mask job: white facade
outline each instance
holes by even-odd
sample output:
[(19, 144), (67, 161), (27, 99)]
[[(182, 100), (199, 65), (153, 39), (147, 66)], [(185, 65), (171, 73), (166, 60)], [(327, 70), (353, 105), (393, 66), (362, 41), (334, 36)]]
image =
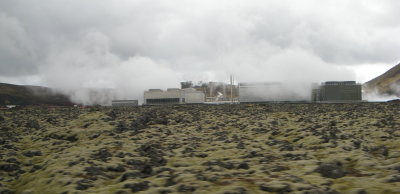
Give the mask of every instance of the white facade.
[(170, 88), (165, 91), (158, 89), (150, 89), (149, 91), (145, 91), (144, 94), (144, 104), (174, 104), (195, 103), (204, 103), (205, 96), (203, 92), (194, 90), (193, 88), (183, 89), (174, 88)]

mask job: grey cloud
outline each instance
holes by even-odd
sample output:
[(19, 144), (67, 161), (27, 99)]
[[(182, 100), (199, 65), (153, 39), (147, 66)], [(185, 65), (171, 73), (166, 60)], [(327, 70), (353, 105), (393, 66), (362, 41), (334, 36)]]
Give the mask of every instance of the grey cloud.
[(33, 51), (30, 40), (25, 31), (21, 26), (18, 20), (16, 19), (0, 13), (0, 75), (14, 76), (17, 75), (25, 75), (29, 74), (36, 73), (37, 68), (35, 52)]
[(302, 82), (355, 79), (354, 73), (341, 67), (348, 65), (388, 63), (393, 64), (398, 61), (398, 52), (400, 48), (399, 29), (400, 25), (398, 9), (400, 4), (394, 0), (372, 1), (319, 1), (315, 0), (295, 1), (288, 0), (272, 1), (255, 0), (250, 2), (242, 0), (218, 1), (179, 1), (141, 0), (112, 2), (104, 0), (93, 1), (49, 0), (38, 1), (6, 0), (0, 2), (0, 58), (1, 78), (12, 76), (14, 80), (26, 75), (39, 77), (44, 85), (52, 86), (70, 91), (82, 87), (98, 87), (115, 88), (121, 97), (139, 97), (144, 89), (152, 87), (172, 87), (185, 79), (223, 79), (232, 73), (242, 81), (282, 81), (286, 80)]

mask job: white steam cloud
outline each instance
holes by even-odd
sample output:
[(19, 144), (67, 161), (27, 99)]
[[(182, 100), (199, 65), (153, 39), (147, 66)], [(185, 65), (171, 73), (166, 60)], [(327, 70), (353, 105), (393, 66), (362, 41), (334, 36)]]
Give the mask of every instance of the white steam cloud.
[(375, 102), (379, 102), (388, 101), (396, 99), (400, 99), (400, 84), (397, 82), (393, 83), (389, 86), (389, 91), (383, 92), (381, 91), (377, 88), (364, 88), (363, 93), (363, 99), (369, 101)]
[[(39, 2), (19, 0), (6, 0), (0, 2), (0, 81), (49, 86), (70, 95), (75, 102), (87, 104), (100, 103), (109, 103), (109, 98), (126, 99), (142, 99), (143, 91), (152, 88), (160, 88), (179, 87), (179, 81), (228, 81), (230, 74), (234, 74), (238, 82), (261, 82), (265, 81), (299, 83), (308, 83), (332, 80), (355, 80), (357, 75), (346, 67), (364, 64), (395, 64), (398, 60), (398, 52), (400, 48), (400, 21), (393, 18), (400, 18), (400, 2), (393, 0), (375, 1), (371, 0), (357, 1), (338, 0), (320, 1), (315, 0), (295, 1), (290, 0), (266, 1), (223, 0), (218, 2), (209, 0), (201, 1), (123, 0), (116, 2), (102, 0), (94, 1), (62, 0), (44, 0)], [(85, 89), (98, 89), (112, 93), (105, 96), (94, 96)]]

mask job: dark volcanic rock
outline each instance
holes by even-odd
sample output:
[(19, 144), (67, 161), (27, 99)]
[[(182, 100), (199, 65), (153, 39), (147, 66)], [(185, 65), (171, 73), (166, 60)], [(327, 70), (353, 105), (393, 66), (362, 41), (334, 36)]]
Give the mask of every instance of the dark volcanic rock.
[(40, 156), (42, 156), (42, 152), (40, 151), (27, 151), (23, 152), (23, 155), (27, 157)]
[(172, 191), (167, 189), (163, 189), (159, 190), (159, 193), (161, 194), (165, 194), (172, 193)]
[(77, 186), (75, 188), (78, 190), (87, 190), (89, 188), (95, 186), (92, 183), (92, 181), (88, 179), (82, 179), (76, 182)]
[(79, 164), (79, 161), (70, 161), (72, 162), (68, 162), (68, 166), (71, 167), (77, 164)]
[(34, 165), (29, 172), (32, 173), (36, 172), (36, 171), (41, 169), (44, 167), (39, 165)]
[(167, 160), (163, 158), (164, 152), (163, 154), (162, 147), (161, 148), (160, 144), (148, 143), (140, 146), (136, 151), (137, 151), (141, 154), (139, 155), (150, 158), (150, 162), (149, 160), (150, 165), (155, 166), (162, 166), (166, 164), (167, 162)]
[(20, 167), (16, 164), (11, 163), (7, 164), (0, 164), (0, 170), (3, 171), (10, 172), (20, 170)]
[(142, 145), (135, 151), (138, 151), (139, 152), (141, 156), (150, 157), (157, 155), (163, 155), (162, 148), (160, 144), (148, 143)]
[(205, 162), (201, 165), (206, 166), (213, 166), (213, 165), (222, 167), (228, 169), (233, 169), (235, 168), (234, 164), (230, 162), (214, 161), (208, 161), (206, 162)]
[(140, 168), (140, 172), (145, 175), (151, 175), (151, 174), (153, 171), (152, 167), (149, 165), (145, 165)]
[(278, 166), (280, 165), (276, 166), (270, 170), (273, 172), (279, 172), (287, 170), (290, 170), (290, 168), (285, 166)]
[(146, 173), (139, 171), (133, 171), (131, 172), (127, 172), (122, 175), (120, 179), (120, 182), (122, 182), (129, 179), (144, 178), (146, 178), (150, 176), (151, 174), (148, 172), (144, 172)]
[(248, 193), (246, 189), (241, 187), (237, 187), (239, 188), (235, 188), (233, 191), (229, 191), (223, 193), (225, 194), (247, 194)]
[(180, 186), (179, 184), (177, 191), (179, 192), (183, 192), (187, 193), (194, 192), (197, 188), (193, 186), (182, 184)]
[(364, 151), (366, 151), (372, 154), (385, 156), (386, 158), (389, 154), (389, 150), (386, 146), (382, 145), (381, 146), (377, 146), (369, 147), (370, 148), (366, 147), (365, 146)]
[(340, 178), (346, 175), (346, 171), (344, 169), (343, 170), (342, 163), (338, 161), (333, 161), (335, 162), (327, 163), (323, 163), (318, 166), (314, 171), (320, 173), (323, 177), (332, 178), (337, 179), (335, 178)]
[(263, 184), (259, 186), (259, 189), (263, 191), (271, 192), (282, 193), (288, 193), (292, 191), (289, 184), (270, 185), (266, 184)]
[(26, 125), (27, 128), (40, 129), (40, 127), (39, 123), (35, 120), (29, 120)]
[(238, 149), (245, 149), (244, 143), (243, 142), (239, 142), (236, 147)]
[(242, 163), (237, 166), (237, 169), (246, 169), (246, 170), (250, 168), (248, 164), (244, 162)]
[(269, 130), (265, 128), (253, 128), (252, 131), (258, 133), (267, 133)]
[(116, 166), (108, 166), (107, 169), (108, 171), (119, 172), (124, 172), (125, 170), (125, 169), (122, 165), (118, 165)]
[(51, 134), (47, 137), (54, 139), (61, 140), (65, 140), (71, 142), (76, 142), (79, 138), (78, 139), (77, 134), (59, 134), (53, 133)]
[(129, 165), (136, 167), (137, 166), (142, 166), (146, 164), (146, 161), (140, 160), (131, 159), (131, 160), (126, 161), (126, 164)]
[(20, 164), (20, 162), (15, 158), (10, 158), (6, 160), (6, 162), (11, 163)]
[(4, 189), (0, 188), (0, 194), (14, 194), (15, 192), (11, 190), (7, 189)]
[(84, 170), (85, 171), (87, 176), (91, 177), (92, 180), (96, 180), (96, 177), (102, 175), (102, 176), (106, 176), (105, 172), (104, 172), (105, 170), (103, 168), (94, 166), (89, 166), (91, 167), (85, 167)]
[(164, 185), (166, 187), (173, 186), (171, 185), (176, 185), (177, 183), (174, 179), (174, 177), (169, 177), (171, 178), (166, 179), (166, 181)]
[(121, 121), (120, 121), (114, 130), (119, 133), (124, 132), (129, 130), (129, 128), (125, 122)]
[(143, 181), (145, 182), (136, 183), (132, 183), (126, 184), (125, 183), (124, 188), (128, 188), (132, 190), (130, 191), (134, 193), (137, 192), (147, 190), (149, 187), (149, 181)]
[(208, 154), (204, 153), (199, 153), (194, 155), (197, 157), (204, 158), (208, 156)]
[(109, 151), (105, 148), (102, 148), (99, 150), (94, 154), (93, 153), (91, 157), (96, 160), (100, 160), (104, 162), (108, 160), (109, 160), (110, 157), (112, 157), (112, 154), (108, 152)]
[(168, 161), (164, 158), (159, 156), (155, 156), (150, 158), (150, 163), (151, 165), (156, 167), (159, 166), (164, 166), (167, 162)]
[(78, 139), (77, 135), (75, 134), (71, 134), (73, 135), (66, 136), (65, 140), (72, 142), (76, 142)]
[(393, 175), (389, 178), (384, 181), (390, 183), (396, 182), (400, 182), (400, 174), (398, 175)]
[(255, 151), (251, 151), (250, 153), (242, 157), (243, 158), (252, 158), (259, 157), (263, 157), (263, 154), (259, 153)]

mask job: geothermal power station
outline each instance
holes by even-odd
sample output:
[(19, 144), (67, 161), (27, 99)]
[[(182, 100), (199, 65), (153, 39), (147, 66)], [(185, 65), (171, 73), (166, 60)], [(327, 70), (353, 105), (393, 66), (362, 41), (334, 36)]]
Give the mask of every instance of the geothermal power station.
[[(298, 103), (302, 102), (325, 103), (349, 103), (362, 101), (362, 86), (354, 81), (327, 81), (320, 84), (313, 84), (307, 92), (303, 84), (292, 84), (276, 82), (259, 82), (239, 83), (236, 85), (219, 82), (211, 82), (197, 86), (193, 86), (190, 82), (181, 82), (181, 88), (169, 88), (165, 90), (159, 89), (150, 89), (144, 92), (143, 105), (183, 104), (212, 104), (235, 103), (250, 103), (287, 102)], [(113, 107), (126, 106), (139, 106), (138, 100), (115, 100), (111, 102)]]

